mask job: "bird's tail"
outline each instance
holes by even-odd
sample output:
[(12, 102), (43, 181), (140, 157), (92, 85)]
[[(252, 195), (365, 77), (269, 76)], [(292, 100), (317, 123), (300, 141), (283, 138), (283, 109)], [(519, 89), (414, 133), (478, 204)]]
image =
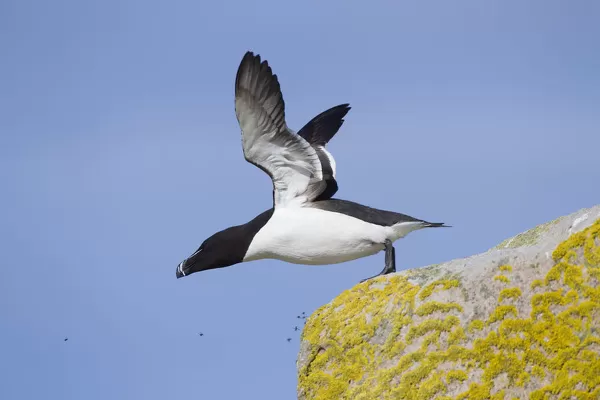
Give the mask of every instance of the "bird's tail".
[(424, 221), (423, 222), (424, 227), (435, 227), (433, 228), (442, 227), (451, 227), (453, 226), (447, 225), (444, 224), (446, 223), (434, 223), (430, 222)]

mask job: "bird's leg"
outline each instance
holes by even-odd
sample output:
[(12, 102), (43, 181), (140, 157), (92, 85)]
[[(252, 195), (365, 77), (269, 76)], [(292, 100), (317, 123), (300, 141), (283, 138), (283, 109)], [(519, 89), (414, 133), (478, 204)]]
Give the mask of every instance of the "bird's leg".
[(374, 276), (361, 280), (361, 283), (370, 279), (387, 274), (396, 272), (395, 257), (395, 249), (392, 243), (388, 238), (384, 243), (385, 247), (385, 266), (383, 270), (378, 274)]
[(381, 274), (386, 275), (384, 274), (394, 273), (396, 272), (395, 253), (395, 249), (393, 246), (391, 241), (387, 240), (386, 242), (385, 265), (384, 269)]

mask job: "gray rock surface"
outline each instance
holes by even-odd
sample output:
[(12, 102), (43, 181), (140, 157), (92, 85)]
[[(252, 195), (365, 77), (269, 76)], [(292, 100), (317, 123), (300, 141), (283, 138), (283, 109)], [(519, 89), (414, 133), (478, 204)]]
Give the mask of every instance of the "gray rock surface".
[(310, 316), (304, 329), (297, 363), (299, 376), (298, 395), (300, 399), (394, 399), (527, 398), (544, 399), (546, 395), (555, 394), (600, 399), (600, 265), (595, 264), (600, 258), (600, 227), (600, 205), (553, 220), (510, 238), (484, 253), (431, 266), (404, 271), (360, 284), (344, 292)]

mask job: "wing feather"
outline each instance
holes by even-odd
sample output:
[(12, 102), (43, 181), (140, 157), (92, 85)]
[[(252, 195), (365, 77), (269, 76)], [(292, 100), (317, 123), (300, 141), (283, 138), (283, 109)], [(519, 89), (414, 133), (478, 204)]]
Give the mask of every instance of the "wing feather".
[(242, 146), (245, 159), (267, 173), (272, 178), (274, 189), (274, 206), (282, 206), (309, 201), (318, 195), (323, 177), (319, 157), (313, 147), (300, 136), (290, 131), (285, 122), (285, 105), (277, 77), (272, 71), (266, 60), (261, 62), (260, 56), (248, 51), (242, 60), (237, 73), (235, 87), (235, 106), (236, 114), (242, 133)]
[(325, 185), (322, 191), (314, 201), (326, 200), (330, 198), (338, 191), (338, 185), (336, 179), (336, 162), (332, 155), (325, 147), (326, 145), (338, 131), (344, 122), (344, 118), (351, 107), (346, 103), (331, 108), (319, 114), (306, 124), (297, 134), (307, 140), (316, 151), (320, 161), (322, 169), (323, 178)]
[(306, 202), (329, 199), (339, 190), (336, 180), (336, 162), (325, 146), (339, 130), (350, 107), (347, 103), (335, 106), (319, 114), (306, 124), (297, 134), (288, 128), (285, 119), (285, 105), (277, 76), (272, 71), (266, 60), (262, 61), (260, 56), (249, 51), (244, 55), (237, 72), (235, 86), (235, 111), (242, 133), (242, 146), (245, 159), (265, 172), (271, 177), (273, 184), (273, 198), (274, 206), (300, 205)]

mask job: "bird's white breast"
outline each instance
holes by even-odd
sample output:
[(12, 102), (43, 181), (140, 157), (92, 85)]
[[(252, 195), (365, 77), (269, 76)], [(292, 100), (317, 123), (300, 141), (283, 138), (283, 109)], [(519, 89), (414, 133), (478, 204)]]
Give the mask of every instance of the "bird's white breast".
[(267, 223), (255, 236), (245, 255), (244, 261), (249, 261), (267, 258), (272, 258), (299, 264), (318, 265), (339, 263), (374, 254), (384, 249), (384, 241), (395, 236), (394, 229), (373, 224), (339, 213), (312, 208), (291, 207), (289, 208), (276, 208), (271, 218)]

